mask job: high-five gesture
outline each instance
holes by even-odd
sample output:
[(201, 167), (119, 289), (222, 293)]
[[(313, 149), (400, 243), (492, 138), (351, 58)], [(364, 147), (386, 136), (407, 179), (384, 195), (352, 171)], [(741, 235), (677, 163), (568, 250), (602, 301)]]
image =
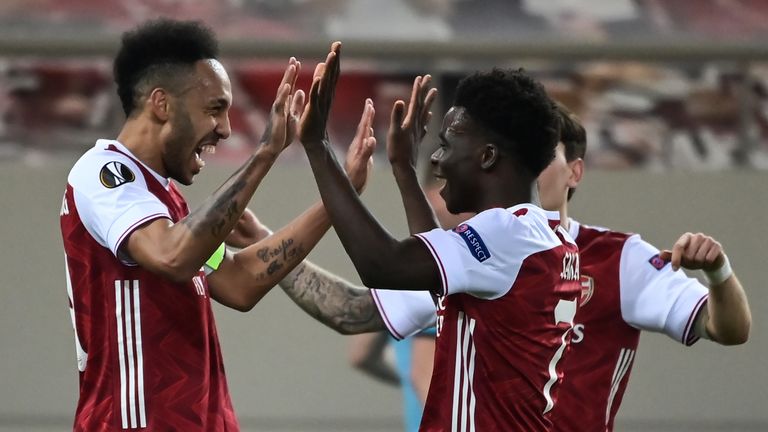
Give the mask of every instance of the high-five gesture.
[(354, 137), (348, 149), (345, 164), (345, 169), (350, 182), (358, 193), (362, 192), (366, 185), (373, 166), (373, 160), (372, 156), (376, 145), (376, 139), (373, 135), (373, 120), (375, 112), (372, 99), (366, 99), (364, 109)]
[(415, 167), (418, 159), (418, 148), (427, 131), (427, 126), (432, 114), (430, 108), (437, 95), (437, 89), (431, 87), (432, 76), (428, 75), (415, 77), (412, 90), (406, 113), (405, 103), (400, 100), (396, 101), (392, 109), (390, 125), (387, 140), (387, 152), (389, 160), (393, 167), (400, 165), (408, 167)]
[(299, 127), (299, 139), (305, 145), (327, 141), (327, 123), (333, 100), (336, 85), (340, 72), (340, 52), (341, 42), (334, 42), (324, 62), (318, 64), (314, 72), (312, 84), (306, 106), (301, 116)]
[(276, 98), (270, 111), (268, 123), (261, 139), (262, 148), (275, 154), (282, 152), (295, 138), (299, 120), (303, 112), (305, 96), (303, 90), (296, 90), (296, 81), (302, 64), (292, 56), (285, 71), (277, 92)]
[(392, 109), (391, 118), (387, 139), (387, 153), (403, 202), (409, 227), (409, 231), (413, 234), (428, 231), (439, 226), (435, 214), (419, 184), (416, 172), (419, 146), (427, 131), (427, 125), (432, 115), (430, 108), (436, 97), (438, 91), (431, 87), (431, 75), (415, 77), (410, 98), (406, 111), (405, 103), (400, 100), (396, 101)]

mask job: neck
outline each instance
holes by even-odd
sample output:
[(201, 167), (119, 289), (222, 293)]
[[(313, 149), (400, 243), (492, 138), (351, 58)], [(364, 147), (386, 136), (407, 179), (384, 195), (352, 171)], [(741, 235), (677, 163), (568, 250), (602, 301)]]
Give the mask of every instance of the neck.
[[(536, 182), (530, 181), (530, 186), (518, 188), (511, 187), (495, 188), (488, 188), (483, 199), (480, 200), (480, 208), (477, 212), (492, 208), (508, 208), (519, 204), (530, 203), (540, 206)], [(505, 181), (500, 184), (509, 185), (520, 184), (521, 181), (518, 178), (513, 181)]]
[(157, 126), (139, 118), (130, 118), (126, 121), (117, 138), (118, 141), (129, 150), (139, 160), (157, 173), (165, 177), (167, 176), (162, 160), (162, 154), (160, 150), (159, 133)]
[(560, 225), (567, 230), (569, 230), (570, 226), (570, 224), (568, 215), (567, 202), (566, 202), (560, 207), (559, 211), (560, 215)]

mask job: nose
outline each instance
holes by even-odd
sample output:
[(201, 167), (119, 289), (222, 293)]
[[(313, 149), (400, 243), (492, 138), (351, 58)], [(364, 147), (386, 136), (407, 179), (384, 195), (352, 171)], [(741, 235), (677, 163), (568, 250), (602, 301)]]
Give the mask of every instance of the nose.
[(231, 127), (228, 112), (224, 112), (219, 117), (216, 124), (215, 131), (219, 136), (223, 140), (228, 138), (231, 134)]
[(439, 147), (431, 154), (430, 159), (431, 164), (434, 166), (438, 165), (439, 162), (443, 154), (443, 150), (442, 147)]

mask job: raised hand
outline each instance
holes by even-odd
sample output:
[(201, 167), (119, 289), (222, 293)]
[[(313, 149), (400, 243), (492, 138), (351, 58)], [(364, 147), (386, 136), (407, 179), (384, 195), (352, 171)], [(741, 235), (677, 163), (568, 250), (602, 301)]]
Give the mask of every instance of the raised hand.
[(366, 99), (363, 112), (354, 137), (348, 149), (345, 164), (345, 170), (351, 183), (358, 193), (362, 193), (366, 185), (373, 166), (373, 154), (376, 144), (376, 139), (373, 135), (373, 121), (375, 112), (372, 99)]
[(399, 100), (395, 102), (391, 114), (391, 120), (387, 138), (387, 153), (389, 161), (393, 166), (402, 165), (409, 167), (415, 167), (418, 159), (418, 148), (427, 131), (427, 126), (432, 114), (430, 108), (437, 95), (437, 89), (431, 87), (432, 78), (429, 74), (423, 77), (417, 76), (414, 81), (412, 91), (406, 112), (405, 103)]
[(313, 75), (313, 80), (307, 103), (304, 109), (299, 122), (299, 138), (304, 146), (328, 141), (327, 123), (333, 100), (336, 85), (340, 72), (340, 42), (334, 42), (324, 62), (317, 65)]
[(678, 270), (681, 267), (692, 270), (699, 270), (710, 271), (719, 269), (725, 261), (725, 256), (721, 244), (711, 237), (701, 233), (685, 233), (676, 241), (671, 250), (662, 250), (659, 257), (666, 261), (670, 261), (674, 270)]
[(261, 240), (269, 236), (271, 232), (266, 226), (262, 224), (256, 216), (250, 209), (246, 208), (228, 237), (225, 239), (225, 243), (230, 246), (242, 249), (256, 243)]
[(292, 56), (285, 71), (277, 92), (276, 98), (271, 108), (267, 125), (261, 139), (261, 147), (278, 155), (292, 142), (296, 135), (298, 121), (303, 112), (305, 96), (303, 90), (296, 90), (296, 81), (302, 64)]

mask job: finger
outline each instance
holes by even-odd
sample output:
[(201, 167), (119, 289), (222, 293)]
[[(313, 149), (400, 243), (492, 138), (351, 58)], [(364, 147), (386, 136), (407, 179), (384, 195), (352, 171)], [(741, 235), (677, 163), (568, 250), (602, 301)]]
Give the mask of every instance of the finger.
[(688, 244), (689, 243), (691, 234), (690, 233), (686, 233), (678, 239), (678, 240), (673, 246), (672, 250), (671, 263), (674, 270), (678, 270), (680, 267), (684, 251)]
[(432, 79), (431, 75), (428, 74), (423, 77), (419, 95), (418, 96), (420, 107), (418, 113), (422, 113), (425, 109), (429, 109), (425, 106), (426, 104), (426, 98), (431, 90), (431, 83)]
[(295, 57), (291, 57), (285, 71), (280, 84), (281, 86), (286, 83), (291, 85), (295, 82), (297, 67), (297, 61)]
[(291, 93), (293, 96), (297, 90), (296, 84), (299, 76), (301, 67), (301, 63), (297, 60), (293, 59), (295, 60), (294, 66), (295, 64), (295, 70), (292, 76), (290, 81), (291, 89)]
[(342, 43), (339, 41), (337, 41), (332, 44), (332, 51), (334, 54), (334, 66), (332, 69), (331, 80), (331, 84), (334, 90), (340, 74), (340, 70), (341, 50)]
[(705, 259), (707, 263), (712, 264), (716, 264), (721, 258), (719, 257), (723, 256), (722, 249), (721, 247), (714, 247), (709, 250), (707, 255)]
[(285, 109), (287, 101), (290, 95), (291, 88), (290, 84), (284, 83), (279, 87), (275, 101), (273, 105), (273, 111), (277, 113), (283, 113)]
[(663, 261), (668, 262), (671, 260), (672, 252), (673, 251), (667, 250), (661, 250), (659, 254), (659, 258)]
[(404, 129), (408, 127), (412, 123), (415, 110), (419, 104), (419, 95), (422, 83), (422, 76), (417, 76), (414, 80), (410, 97), (408, 105), (407, 113), (403, 122), (402, 123), (402, 128)]
[(695, 234), (690, 236), (689, 242), (684, 251), (683, 258), (684, 260), (689, 262), (689, 265), (695, 265), (696, 261), (695, 259), (697, 254), (699, 250), (703, 245), (704, 239), (700, 234)]
[[(372, 156), (374, 152), (377, 145), (377, 141), (375, 137), (374, 136), (370, 136), (370, 137), (366, 139), (366, 146), (368, 153)], [(372, 165), (373, 164), (373, 160), (371, 158), (370, 164)]]
[(399, 131), (403, 129), (405, 106), (404, 102), (401, 100), (397, 100), (393, 105), (391, 113), (390, 129), (394, 132)]
[(296, 117), (301, 117), (305, 106), (305, 94), (303, 90), (299, 89), (293, 96), (293, 100), (292, 115)]
[(317, 64), (315, 69), (313, 73), (313, 80), (317, 78), (321, 78), (323, 76), (325, 69), (326, 65), (325, 61)]
[(362, 114), (355, 132), (354, 141), (362, 140), (366, 136), (369, 125), (369, 109), (370, 111), (369, 99), (365, 99), (364, 108)]
[(706, 258), (709, 253), (714, 246), (714, 243), (711, 238), (705, 237), (699, 247), (694, 256), (694, 261), (701, 264), (702, 266), (706, 267), (709, 262), (707, 262)]
[(375, 116), (375, 109), (372, 100), (369, 98), (366, 100), (368, 108), (368, 115), (366, 123), (368, 129), (366, 136), (373, 136), (373, 124)]
[(423, 116), (422, 119), (422, 123), (426, 125), (431, 117), (431, 112), (430, 110), (432, 105), (436, 99), (438, 93), (438, 89), (432, 88), (428, 92), (424, 100), (424, 103), (421, 110)]

